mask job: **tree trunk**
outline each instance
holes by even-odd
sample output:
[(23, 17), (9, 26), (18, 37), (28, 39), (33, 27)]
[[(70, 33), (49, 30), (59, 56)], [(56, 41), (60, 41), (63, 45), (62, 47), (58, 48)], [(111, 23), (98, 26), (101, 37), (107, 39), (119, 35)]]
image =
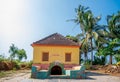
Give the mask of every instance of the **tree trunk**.
[(88, 61), (88, 59), (86, 51), (84, 55), (85, 59), (85, 63), (87, 59)]
[(79, 52), (79, 65), (81, 65), (81, 54)]
[(93, 49), (92, 38), (90, 38), (91, 42), (90, 45), (91, 43), (91, 64), (92, 66), (93, 56)]
[(112, 55), (110, 55), (109, 65), (110, 64), (112, 64)]

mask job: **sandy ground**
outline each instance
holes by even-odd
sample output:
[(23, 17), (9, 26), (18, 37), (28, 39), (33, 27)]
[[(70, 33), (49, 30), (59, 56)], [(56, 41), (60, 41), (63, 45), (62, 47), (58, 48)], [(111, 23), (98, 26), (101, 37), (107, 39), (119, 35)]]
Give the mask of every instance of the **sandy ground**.
[(32, 74), (30, 72), (24, 73), (15, 74), (15, 75), (7, 77), (1, 78), (0, 77), (0, 82), (120, 82), (120, 77), (115, 76), (111, 76), (107, 74), (103, 74), (92, 71), (87, 71), (86, 74), (87, 78), (86, 76), (86, 79), (42, 79), (44, 80), (40, 79), (34, 79), (30, 78), (30, 74)]

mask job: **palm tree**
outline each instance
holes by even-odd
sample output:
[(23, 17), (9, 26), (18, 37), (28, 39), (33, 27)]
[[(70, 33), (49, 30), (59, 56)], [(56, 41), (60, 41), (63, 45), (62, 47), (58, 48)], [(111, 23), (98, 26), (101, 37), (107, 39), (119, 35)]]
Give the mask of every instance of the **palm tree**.
[[(119, 12), (115, 15), (116, 14), (110, 15), (108, 15), (107, 18), (107, 25), (109, 32), (109, 37), (110, 39), (108, 40), (113, 41), (113, 39), (118, 38), (120, 38), (120, 12)], [(112, 64), (112, 57), (114, 54), (109, 53), (110, 55), (110, 64)]]
[[(107, 44), (107, 46), (105, 46), (98, 50), (97, 55), (99, 55), (108, 56), (109, 54), (110, 58), (109, 64), (112, 64), (112, 56), (115, 56), (116, 59), (117, 56), (120, 57), (120, 55), (117, 54), (120, 54), (120, 47), (119, 49), (120, 43), (120, 39), (116, 38), (117, 39), (114, 39)], [(119, 59), (118, 57), (117, 59)]]
[(110, 37), (111, 39), (116, 38), (120, 38), (120, 11), (117, 11), (119, 12), (115, 15), (115, 14), (112, 15), (108, 15), (107, 18), (107, 25), (109, 32)]
[(104, 27), (106, 27), (108, 31), (107, 32), (107, 36), (106, 36), (108, 39), (109, 43), (107, 43), (105, 47), (103, 44), (102, 49), (99, 49), (97, 53), (97, 54), (106, 56), (109, 55), (110, 57), (109, 64), (112, 64), (112, 58), (113, 56), (118, 57), (119, 57), (118, 53), (119, 55), (119, 50), (113, 50), (118, 47), (119, 47), (119, 44), (118, 43), (120, 42), (119, 37), (120, 39), (120, 12), (116, 13), (118, 14), (108, 15), (107, 18), (107, 25)]
[[(107, 34), (103, 31), (105, 30), (101, 27), (97, 25), (99, 24), (97, 24), (98, 22), (101, 18), (100, 16), (96, 17), (94, 17), (91, 11), (88, 7), (84, 8), (86, 7), (80, 5), (76, 10), (76, 14), (77, 13), (76, 19), (72, 19), (75, 23), (80, 24), (80, 28), (81, 28), (83, 35), (84, 33), (85, 38), (84, 39), (81, 47), (84, 47), (80, 49), (85, 49), (83, 50), (85, 53), (85, 55), (88, 51), (88, 46), (90, 47), (89, 51), (91, 51), (91, 63), (92, 65), (93, 57), (93, 51), (94, 47), (93, 49), (94, 42), (98, 44), (97, 45), (104, 41), (106, 41), (102, 38), (103, 36), (101, 35)], [(88, 45), (89, 43), (91, 45)]]

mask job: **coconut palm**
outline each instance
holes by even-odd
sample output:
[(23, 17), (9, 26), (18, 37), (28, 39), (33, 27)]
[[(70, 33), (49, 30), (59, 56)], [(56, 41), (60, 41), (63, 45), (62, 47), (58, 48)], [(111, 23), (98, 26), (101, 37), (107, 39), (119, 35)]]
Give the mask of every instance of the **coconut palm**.
[(120, 38), (120, 12), (119, 12), (115, 15), (116, 14), (110, 15), (108, 15), (107, 18), (107, 25), (109, 32), (110, 37), (111, 39), (116, 38)]
[[(83, 41), (83, 43), (81, 47), (83, 47), (80, 49), (85, 49), (82, 51), (85, 51), (85, 55), (88, 51), (88, 48), (90, 52), (91, 50), (91, 60), (93, 60), (93, 48), (94, 50), (93, 46), (94, 46), (96, 42), (97, 44), (97, 45), (101, 43), (101, 42), (105, 42), (105, 39), (103, 37), (104, 33), (105, 35), (106, 33), (103, 28), (104, 27), (101, 27), (97, 24), (98, 22), (101, 18), (100, 16), (96, 17), (95, 18), (91, 11), (88, 7), (84, 8), (86, 7), (80, 5), (76, 10), (77, 15), (75, 20), (74, 18), (73, 21), (78, 24), (80, 24), (80, 29), (81, 27), (82, 33), (83, 33), (85, 37)], [(88, 45), (89, 44), (91, 45)], [(92, 65), (92, 62), (91, 63)]]
[(107, 44), (107, 46), (105, 46), (98, 50), (97, 55), (99, 55), (108, 56), (109, 54), (110, 58), (109, 64), (112, 64), (112, 56), (115, 56), (115, 59), (120, 59), (116, 57), (120, 57), (119, 53), (120, 55), (120, 47), (119, 49), (120, 43), (120, 39), (116, 38), (117, 39), (114, 39)]
[(107, 25), (106, 25), (108, 32), (107, 31), (108, 35), (107, 35), (109, 43), (106, 44), (106, 46), (102, 46), (102, 48), (98, 50), (97, 54), (102, 55), (106, 55), (104, 56), (109, 55), (110, 56), (109, 61), (110, 59), (109, 64), (112, 64), (112, 58), (114, 55), (117, 60), (116, 56), (117, 57), (119, 57), (119, 55), (118, 55), (120, 50), (113, 50), (118, 47), (119, 47), (119, 44), (117, 43), (120, 43), (120, 40), (117, 38), (120, 38), (120, 12), (116, 13), (118, 14), (108, 15), (107, 18)]
[[(115, 15), (116, 14), (110, 15), (108, 15), (107, 18), (107, 25), (109, 32), (109, 40), (112, 41), (116, 38), (120, 38), (120, 12), (119, 12)], [(112, 57), (114, 54), (109, 53), (110, 57), (110, 64), (112, 64)]]

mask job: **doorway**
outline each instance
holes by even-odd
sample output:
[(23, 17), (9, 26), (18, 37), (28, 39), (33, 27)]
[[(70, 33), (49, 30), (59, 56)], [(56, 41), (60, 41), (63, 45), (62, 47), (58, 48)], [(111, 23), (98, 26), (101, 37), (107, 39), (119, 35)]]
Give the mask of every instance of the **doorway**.
[(55, 67), (52, 67), (51, 71), (51, 75), (62, 75), (62, 71), (61, 67), (57, 66), (53, 66)]

